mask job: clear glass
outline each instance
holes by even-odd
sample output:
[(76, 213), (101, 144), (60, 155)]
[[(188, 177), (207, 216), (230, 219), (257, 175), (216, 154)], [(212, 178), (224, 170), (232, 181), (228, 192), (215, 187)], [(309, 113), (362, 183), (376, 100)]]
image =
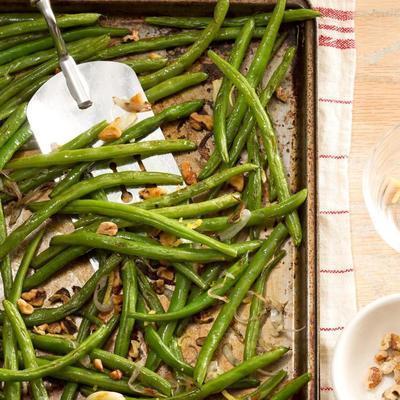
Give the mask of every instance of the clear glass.
[(377, 231), (380, 235), (391, 247), (400, 253), (400, 125), (397, 125), (386, 134), (377, 144), (373, 151), (364, 171), (363, 182), (363, 191), (364, 197), (370, 216)]

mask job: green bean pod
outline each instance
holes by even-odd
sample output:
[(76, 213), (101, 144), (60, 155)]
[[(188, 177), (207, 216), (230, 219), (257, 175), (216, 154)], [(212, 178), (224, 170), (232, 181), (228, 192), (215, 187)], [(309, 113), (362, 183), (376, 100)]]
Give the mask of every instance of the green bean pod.
[[(171, 298), (168, 310), (172, 312), (181, 309), (186, 303), (188, 296), (191, 284), (189, 280), (181, 273), (177, 273), (175, 277), (175, 289)], [(172, 321), (161, 325), (157, 333), (160, 337), (161, 341), (169, 348), (169, 347), (177, 325), (177, 321)], [(152, 370), (156, 370), (160, 364), (160, 360), (154, 352), (149, 352), (146, 362), (146, 366)]]
[(28, 33), (14, 36), (5, 38), (0, 40), (0, 51), (8, 49), (16, 46), (22, 43), (31, 41), (42, 38), (48, 36), (48, 33), (44, 32), (36, 32), (32, 33)]
[(77, 184), (71, 187), (69, 192), (67, 192), (54, 198), (48, 203), (48, 207), (35, 213), (26, 221), (12, 232), (2, 243), (0, 250), (0, 259), (1, 259), (20, 244), (30, 233), (44, 222), (48, 218), (56, 213), (71, 201), (86, 195), (101, 188), (108, 188), (120, 185), (134, 186), (152, 183), (153, 184), (179, 184), (181, 181), (181, 177), (168, 174), (147, 172), (121, 172), (117, 173), (104, 174), (91, 179), (88, 179), (84, 185)]
[(21, 104), (23, 105), (18, 106), (14, 113), (6, 120), (0, 128), (0, 148), (11, 138), (26, 120), (26, 104)]
[[(282, 20), (283, 13), (285, 8), (286, 0), (278, 0), (270, 20), (259, 45), (257, 49), (245, 78), (251, 88), (256, 88), (261, 81), (267, 65), (273, 54), (278, 35), (278, 31)], [(229, 144), (234, 139), (237, 129), (239, 128), (248, 107), (245, 97), (240, 92), (235, 104), (231, 112), (230, 117), (227, 122), (226, 133), (226, 138)], [(219, 164), (220, 160), (218, 152), (214, 152), (217, 156), (211, 156), (199, 175), (200, 180), (209, 176)]]
[[(218, 55), (209, 50), (209, 56), (216, 64), (234, 83), (237, 88), (241, 91), (252, 110), (259, 126), (267, 155), (271, 172), (278, 191), (278, 197), (280, 201), (286, 199), (290, 196), (290, 192), (282, 160), (280, 156), (273, 126), (258, 97), (254, 89), (250, 86), (245, 78), (222, 59)], [(286, 223), (296, 246), (300, 245), (302, 238), (302, 232), (298, 214), (294, 211), (286, 217)]]
[(240, 400), (260, 400), (264, 399), (273, 392), (276, 387), (287, 377), (287, 371), (281, 370), (261, 384), (256, 390), (246, 395), (241, 397)]
[(180, 394), (169, 398), (169, 400), (201, 400), (207, 398), (212, 394), (219, 393), (231, 385), (245, 377), (252, 374), (258, 370), (263, 368), (281, 359), (287, 352), (289, 348), (281, 347), (277, 347), (276, 349), (254, 357), (242, 363), (228, 371), (208, 381), (199, 388), (192, 391), (192, 392)]
[(310, 373), (306, 373), (289, 382), (281, 389), (275, 394), (271, 397), (271, 400), (287, 400), (291, 398), (303, 388), (311, 379), (311, 375)]
[[(206, 292), (200, 294), (185, 306), (178, 311), (155, 314), (147, 313), (141, 313), (137, 312), (132, 314), (133, 317), (139, 320), (151, 322), (159, 322), (177, 320), (191, 316), (213, 305), (218, 301), (218, 297), (223, 296), (232, 288), (246, 269), (248, 265), (248, 261), (247, 257), (243, 257), (242, 259), (235, 263), (229, 268), (224, 276), (217, 280), (213, 286)], [(209, 295), (212, 291), (213, 296)]]
[[(200, 286), (194, 287), (192, 288), (187, 302), (189, 304), (194, 300), (205, 292), (213, 283), (217, 278), (221, 271), (221, 265), (211, 265), (205, 270), (201, 276), (202, 280), (206, 286), (206, 289), (201, 289)], [(179, 320), (176, 330), (176, 334), (178, 337), (182, 336), (186, 328), (190, 321), (190, 317), (186, 317)]]
[(24, 381), (30, 381), (50, 375), (54, 372), (61, 370), (61, 369), (78, 361), (84, 356), (89, 353), (101, 343), (105, 335), (107, 336), (114, 328), (118, 319), (114, 317), (106, 324), (100, 327), (87, 339), (72, 351), (64, 356), (45, 364), (35, 368), (30, 368), (17, 371), (0, 368), (0, 379), (4, 382), (15, 381), (19, 382)]
[(5, 25), (18, 22), (27, 21), (32, 21), (37, 19), (40, 18), (40, 14), (36, 13), (3, 13), (1, 14), (0, 15), (0, 25)]
[[(61, 235), (55, 236), (52, 240), (51, 244), (70, 244), (74, 245), (78, 244), (93, 248), (105, 249), (128, 255), (143, 257), (156, 260), (160, 260), (184, 262), (204, 262), (204, 263), (230, 260), (231, 258), (215, 250), (203, 249), (171, 248), (158, 245), (153, 245), (136, 242), (116, 237), (111, 237), (90, 232), (85, 232), (81, 231), (68, 235)], [(260, 245), (260, 241), (248, 241), (231, 245), (232, 250), (237, 251), (238, 255), (257, 249)]]
[(137, 298), (137, 281), (136, 266), (132, 259), (128, 259), (125, 263), (121, 270), (122, 274), (123, 300), (119, 327), (115, 342), (114, 350), (114, 354), (124, 357), (127, 357), (129, 349), (131, 336), (135, 320), (129, 317), (130, 314), (135, 311)]
[(44, 234), (44, 230), (41, 230), (32, 240), (28, 245), (25, 252), (16, 274), (10, 294), (8, 299), (14, 304), (20, 297), (22, 293), (24, 281), (32, 260), (41, 242), (42, 238)]
[(104, 215), (111, 217), (123, 218), (124, 220), (131, 221), (134, 223), (142, 223), (173, 234), (177, 236), (203, 244), (222, 253), (235, 258), (238, 254), (231, 247), (208, 236), (202, 234), (189, 228), (175, 220), (164, 216), (160, 214), (150, 210), (143, 209), (129, 205), (93, 200), (88, 200), (84, 203), (90, 206), (93, 213)]
[[(16, 338), (13, 332), (12, 326), (8, 318), (3, 318), (2, 334), (3, 344), (2, 342), (3, 352), (3, 367), (14, 370), (18, 370), (17, 350), (18, 348)], [(0, 261), (2, 283), (3, 285), (3, 291), (5, 298), (9, 297), (11, 295), (13, 282), (12, 277), (11, 259), (8, 256)], [(8, 382), (4, 384), (4, 393), (6, 399), (14, 399), (19, 400), (21, 397), (21, 385), (17, 382)], [(7, 234), (6, 223), (1, 202), (0, 204), (0, 241), (4, 240)]]
[[(15, 305), (11, 302), (7, 300), (3, 301), (4, 310), (11, 324), (19, 346), (21, 350), (25, 368), (30, 369), (38, 368), (35, 352), (28, 332), (20, 314)], [(45, 400), (49, 398), (42, 379), (39, 378), (31, 381), (31, 387), (33, 399), (38, 400)]]
[[(193, 73), (187, 73), (173, 77), (162, 82), (152, 87), (145, 92), (147, 98), (149, 102), (153, 104), (159, 100), (164, 98), (175, 94), (187, 88), (192, 86), (197, 85), (204, 81), (208, 78), (208, 74), (204, 72), (195, 72)], [(145, 80), (145, 77), (141, 78)]]
[(288, 233), (286, 228), (283, 224), (279, 224), (274, 230), (255, 255), (251, 261), (244, 275), (241, 276), (235, 286), (231, 291), (229, 297), (229, 302), (224, 304), (220, 312), (214, 322), (207, 336), (198, 356), (195, 368), (194, 378), (200, 386), (203, 382), (206, 375), (208, 366), (213, 356), (218, 345), (221, 341), (235, 314), (243, 299), (254, 282), (257, 279), (265, 265), (273, 256), (285, 239)]
[(26, 121), (10, 138), (0, 149), (0, 170), (3, 169), (8, 162), (22, 145), (27, 142), (32, 135), (32, 132), (30, 128), (28, 123)]
[(286, 254), (286, 253), (283, 249), (277, 253), (258, 278), (253, 289), (254, 294), (251, 302), (248, 321), (245, 335), (243, 355), (243, 359), (246, 360), (256, 355), (257, 351), (256, 351), (262, 325), (263, 311), (265, 308), (265, 302), (261, 299), (265, 298), (266, 284), (269, 276), (274, 267), (281, 261)]
[(141, 57), (143, 58), (137, 58), (125, 60), (121, 62), (132, 68), (137, 74), (147, 72), (158, 70), (167, 65), (169, 59), (161, 57), (154, 59), (145, 57), (147, 58)]
[[(36, 52), (53, 48), (54, 44), (52, 37), (46, 37), (30, 41), (23, 40), (18, 42), (17, 46), (13, 46), (7, 50), (0, 53), (0, 65), (4, 64)], [(88, 37), (93, 37), (102, 35), (119, 36), (123, 36), (129, 33), (129, 30), (124, 28), (117, 28), (96, 26), (94, 27), (90, 27), (72, 30), (64, 33), (62, 35), (65, 42), (69, 42)]]
[(187, 140), (179, 139), (175, 140), (157, 140), (121, 145), (112, 145), (86, 149), (62, 150), (52, 153), (34, 155), (11, 161), (6, 165), (6, 169), (43, 168), (53, 166), (68, 165), (85, 161), (95, 161), (122, 158), (129, 156), (137, 156), (146, 157), (174, 152), (187, 151), (194, 150), (196, 147), (195, 143)]
[(148, 199), (134, 205), (147, 209), (154, 208), (158, 208), (170, 206), (181, 203), (198, 195), (204, 193), (225, 182), (234, 176), (246, 173), (254, 170), (258, 168), (258, 166), (251, 164), (243, 164), (220, 172), (207, 179), (187, 187), (154, 199)]
[[(234, 139), (229, 152), (229, 162), (227, 166), (235, 165), (246, 143), (250, 143), (250, 146), (256, 145), (258, 149), (260, 147), (255, 143), (257, 136), (256, 131), (256, 121), (251, 110), (248, 110), (244, 118), (244, 120), (238, 133)], [(275, 70), (266, 86), (259, 97), (263, 106), (266, 107), (271, 99), (274, 93), (280, 85), (293, 61), (295, 54), (295, 48), (289, 47), (286, 51), (280, 65)], [(254, 148), (250, 147), (250, 153), (252, 154)], [(255, 164), (261, 165), (260, 161)], [(252, 140), (248, 139), (253, 136)]]
[(9, 75), (5, 75), (5, 76), (0, 77), (0, 89), (4, 89), (3, 88), (8, 86), (8, 85), (13, 79), (13, 77)]
[(190, 264), (174, 263), (173, 262), (172, 267), (181, 274), (185, 276), (187, 279), (202, 289), (206, 289), (207, 287), (207, 283), (195, 272), (193, 267)]
[[(43, 18), (39, 18), (31, 21), (18, 22), (6, 25), (0, 27), (0, 38), (3, 38), (30, 32), (34, 32), (41, 31), (49, 29), (46, 22)], [(57, 18), (57, 23), (60, 28), (67, 28), (77, 26), (90, 25), (95, 23), (99, 18), (100, 14), (91, 13), (81, 14), (76, 14), (64, 15)]]
[[(226, 137), (226, 118), (229, 105), (229, 101), (232, 84), (227, 78), (223, 78), (220, 88), (219, 88), (215, 103), (213, 116), (214, 122), (214, 140), (217, 150), (218, 150), (223, 161), (227, 162), (229, 161), (227, 140)], [(229, 62), (234, 68), (239, 69), (250, 43), (254, 29), (254, 20), (250, 19), (244, 25), (231, 51)]]
[[(207, 26), (211, 19), (207, 17), (186, 17), (156, 16), (158, 17), (146, 17), (144, 22), (154, 25), (186, 29), (201, 29)], [(254, 19), (256, 26), (266, 26), (271, 18), (272, 13), (268, 12), (269, 13), (262, 13), (230, 18), (226, 18), (223, 23), (223, 27), (241, 27), (250, 19)], [(321, 15), (317, 10), (299, 8), (301, 9), (285, 10), (282, 23), (288, 23), (313, 19)]]
[[(115, 354), (99, 349), (94, 349), (90, 355), (92, 359), (96, 358), (101, 360), (104, 366), (111, 369), (119, 369), (125, 374), (129, 376), (135, 371), (137, 367), (135, 363), (125, 358)], [(138, 379), (143, 385), (147, 385), (156, 389), (167, 396), (170, 395), (172, 390), (171, 385), (168, 381), (156, 373), (144, 367), (140, 367)]]
[(144, 89), (149, 89), (157, 84), (182, 73), (192, 65), (202, 54), (208, 47), (218, 33), (229, 7), (229, 0), (218, 0), (214, 10), (214, 15), (209, 25), (203, 30), (194, 44), (184, 53), (164, 68), (160, 70), (145, 76), (141, 79), (141, 83)]
[(84, 246), (77, 246), (72, 248), (67, 252), (62, 252), (50, 260), (34, 273), (26, 278), (23, 282), (23, 290), (28, 290), (39, 286), (48, 280), (52, 276), (67, 264), (90, 251), (90, 249)]

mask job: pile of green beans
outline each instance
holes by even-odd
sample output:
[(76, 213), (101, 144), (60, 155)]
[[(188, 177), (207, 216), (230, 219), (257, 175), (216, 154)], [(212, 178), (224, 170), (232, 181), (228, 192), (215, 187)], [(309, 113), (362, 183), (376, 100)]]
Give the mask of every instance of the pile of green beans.
[[(320, 13), (310, 9), (286, 9), (286, 0), (278, 0), (273, 12), (228, 18), (229, 0), (217, 0), (212, 17), (146, 17), (145, 23), (166, 27), (164, 35), (125, 42), (132, 29), (106, 26), (99, 13), (61, 14), (57, 18), (70, 53), (77, 61), (117, 59), (137, 72), (149, 105), (155, 105), (155, 115), (139, 120), (110, 142), (98, 141), (110, 121), (101, 121), (48, 154), (20, 154), (35, 142), (27, 118), (27, 101), (58, 69), (56, 52), (45, 22), (38, 13), (0, 13), (0, 270), (4, 295), (0, 316), (0, 379), (3, 383), (0, 399), (22, 400), (22, 382), (28, 382), (31, 399), (46, 400), (52, 396), (46, 380), (55, 379), (64, 382), (61, 400), (74, 400), (79, 392), (86, 396), (98, 391), (115, 391), (130, 399), (202, 400), (227, 390), (249, 390), (233, 394), (239, 400), (261, 399), (286, 400), (300, 392), (312, 378), (309, 373), (287, 379), (288, 373), (281, 369), (265, 381), (257, 371), (288, 357), (288, 348), (279, 346), (260, 353), (262, 324), (268, 319), (266, 286), (270, 274), (286, 256), (288, 238), (297, 247), (303, 239), (298, 210), (307, 201), (307, 189), (290, 192), (278, 141), (267, 107), (293, 63), (296, 49), (287, 44), (289, 35), (280, 26), (316, 18)], [(61, 294), (60, 303), (40, 306), (28, 298), (61, 273), (74, 273), (73, 266), (89, 259), (96, 262), (97, 268), (72, 295)], [(233, 368), (214, 377), (209, 374), (211, 362), (219, 362), (220, 348), (241, 307), (249, 309), (240, 359), (231, 361)], [(195, 152), (201, 167), (190, 176), (146, 171), (141, 159), (176, 153), (185, 160)], [(180, 126), (194, 128), (194, 112), (212, 118), (215, 149), (206, 162), (198, 134), (181, 135)], [(211, 315), (204, 339), (193, 362), (186, 358), (184, 340), (203, 315)], [(204, 84), (208, 91), (216, 72), (223, 76), (213, 102), (197, 98), (197, 85)], [(146, 140), (151, 133), (165, 125), (173, 126), (167, 140)], [(74, 228), (54, 234), (52, 225), (72, 217)], [(7, 212), (15, 213), (26, 208), (15, 227), (8, 226)], [(265, 79), (267, 67), (278, 52), (283, 57), (273, 72)], [(189, 46), (171, 59), (169, 52), (143, 54), (182, 46)], [(121, 202), (110, 201), (109, 193), (122, 192)], [(125, 169), (130, 159), (137, 163), (134, 171)], [(205, 58), (215, 65), (214, 69), (202, 65)], [(234, 41), (231, 46), (224, 44), (219, 52), (218, 42)], [(112, 172), (96, 175), (101, 168), (111, 168)], [(78, 326), (69, 333), (73, 320)], [(11, 263), (18, 265), (14, 275)]]

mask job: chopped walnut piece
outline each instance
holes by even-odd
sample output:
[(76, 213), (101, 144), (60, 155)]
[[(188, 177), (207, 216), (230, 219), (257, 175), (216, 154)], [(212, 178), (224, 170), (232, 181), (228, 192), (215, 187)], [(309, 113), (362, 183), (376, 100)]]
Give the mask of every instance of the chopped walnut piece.
[(176, 247), (180, 245), (181, 243), (181, 241), (175, 236), (167, 232), (161, 232), (159, 237), (161, 245), (168, 247)]
[(182, 175), (184, 180), (187, 185), (192, 185), (198, 182), (197, 177), (192, 168), (190, 163), (188, 161), (184, 161), (183, 163), (182, 161), (181, 167)]
[(378, 386), (381, 381), (382, 381), (383, 375), (380, 369), (376, 367), (371, 367), (370, 369), (369, 367), (367, 382), (367, 388), (371, 390)]
[(119, 98), (117, 97), (113, 97), (113, 101), (116, 105), (129, 112), (140, 112), (147, 111), (151, 110), (151, 105), (147, 102), (146, 101), (142, 93), (137, 93), (129, 99), (128, 100)]
[(108, 221), (104, 221), (99, 225), (96, 232), (99, 234), (110, 236), (115, 236), (118, 232), (118, 226), (113, 222)]
[(25, 315), (29, 315), (33, 313), (34, 309), (32, 305), (25, 301), (25, 300), (21, 298), (17, 300), (17, 305), (20, 312)]
[(46, 323), (38, 326), (34, 326), (33, 328), (33, 332), (40, 335), (45, 335), (47, 331), (48, 327), (48, 324)]
[(131, 358), (135, 359), (139, 356), (140, 342), (136, 340), (131, 340), (130, 344), (129, 355)]
[(36, 288), (38, 289), (32, 289), (29, 291), (21, 294), (21, 298), (26, 301), (31, 305), (35, 307), (42, 307), (46, 298), (46, 292), (45, 290), (41, 288)]
[(123, 296), (119, 294), (114, 294), (112, 297), (113, 304), (116, 305), (121, 305), (123, 302)]
[(244, 176), (242, 175), (236, 175), (229, 179), (228, 183), (231, 186), (236, 190), (239, 192), (242, 192), (244, 188)]
[(391, 333), (388, 333), (382, 338), (380, 346), (380, 350), (389, 350), (391, 345)]
[(399, 400), (400, 398), (400, 385), (396, 385), (398, 384), (394, 385), (385, 391), (382, 396), (382, 399), (387, 400)]
[(396, 384), (400, 384), (400, 364), (397, 364), (394, 369), (394, 379), (396, 383)]
[(392, 350), (400, 351), (400, 336), (396, 334), (392, 333), (391, 335), (391, 339), (390, 346)]
[(101, 359), (97, 359), (97, 358), (93, 360), (93, 365), (95, 369), (101, 372), (105, 371), (104, 370), (104, 369)]
[(121, 137), (122, 133), (122, 131), (119, 125), (120, 118), (116, 118), (116, 119), (103, 129), (98, 136), (99, 139), (105, 142), (107, 142), (115, 140)]
[(51, 297), (50, 295), (49, 302), (52, 304), (59, 302), (61, 302), (64, 304), (66, 304), (70, 299), (70, 294), (67, 288), (61, 288), (55, 292)]
[(149, 54), (148, 57), (153, 60), (162, 58), (162, 56), (160, 54), (153, 52)]
[(144, 199), (144, 200), (152, 198), (157, 198), (163, 196), (165, 193), (166, 195), (166, 190), (164, 188), (158, 187), (152, 187), (150, 188), (145, 188), (139, 191), (139, 194), (140, 198)]
[(388, 359), (389, 355), (387, 351), (381, 350), (375, 356), (375, 361), (379, 364), (380, 364)]
[(74, 320), (71, 317), (67, 316), (64, 320), (60, 322), (61, 328), (64, 333), (71, 335), (77, 332), (77, 327)]
[(157, 276), (167, 281), (173, 281), (174, 279), (174, 272), (171, 270), (167, 268), (163, 267), (159, 267), (157, 270)]
[(380, 365), (380, 369), (384, 375), (387, 375), (392, 373), (396, 365), (396, 361), (392, 359), (388, 359), (390, 360), (384, 362)]
[(284, 103), (288, 102), (289, 96), (285, 89), (280, 86), (276, 89), (275, 94), (277, 98), (277, 99)]
[(140, 40), (139, 31), (135, 30), (131, 30), (131, 33), (123, 37), (122, 41), (125, 42), (133, 41), (137, 41)]
[(48, 325), (47, 332), (51, 334), (60, 334), (62, 332), (62, 328), (61, 323), (57, 322), (53, 322), (55, 323), (51, 323)]
[(190, 117), (189, 122), (191, 127), (196, 130), (199, 131), (205, 129), (209, 131), (213, 130), (213, 120), (212, 116), (205, 114), (207, 115), (200, 114), (196, 112), (195, 112), (190, 115)]
[(113, 380), (121, 380), (123, 376), (122, 372), (118, 369), (114, 370), (109, 373), (109, 375)]
[(152, 284), (152, 285), (154, 289), (157, 294), (163, 294), (165, 289), (165, 284), (164, 280), (160, 279), (156, 279)]

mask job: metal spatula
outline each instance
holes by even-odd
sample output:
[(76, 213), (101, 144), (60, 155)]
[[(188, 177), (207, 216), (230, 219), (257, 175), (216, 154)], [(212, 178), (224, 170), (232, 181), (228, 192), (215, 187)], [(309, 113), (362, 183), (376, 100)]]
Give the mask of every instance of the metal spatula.
[[(134, 71), (126, 65), (118, 62), (102, 61), (88, 62), (77, 65), (68, 52), (58, 26), (49, 0), (31, 0), (32, 4), (38, 8), (43, 15), (47, 23), (57, 51), (62, 72), (58, 73), (44, 84), (30, 100), (27, 110), (28, 120), (42, 153), (49, 153), (55, 144), (61, 145), (99, 122), (104, 120), (111, 121), (127, 112), (114, 104), (112, 98), (116, 97), (128, 99), (139, 92), (145, 97), (144, 92)], [(146, 171), (153, 171), (180, 174), (179, 169), (172, 155), (169, 154), (147, 158), (142, 161)], [(118, 171), (141, 169), (136, 162), (120, 162), (117, 166)], [(144, 140), (159, 140), (164, 139), (162, 131), (158, 128)], [(115, 201), (121, 201), (121, 192), (111, 192), (108, 200)], [(137, 114), (139, 121), (154, 115), (152, 111), (148, 111)], [(129, 192), (133, 195), (132, 202), (139, 201), (137, 190), (128, 188)], [(97, 175), (113, 171), (107, 168), (92, 171), (93, 175)], [(176, 190), (176, 187), (164, 187), (167, 191)]]

